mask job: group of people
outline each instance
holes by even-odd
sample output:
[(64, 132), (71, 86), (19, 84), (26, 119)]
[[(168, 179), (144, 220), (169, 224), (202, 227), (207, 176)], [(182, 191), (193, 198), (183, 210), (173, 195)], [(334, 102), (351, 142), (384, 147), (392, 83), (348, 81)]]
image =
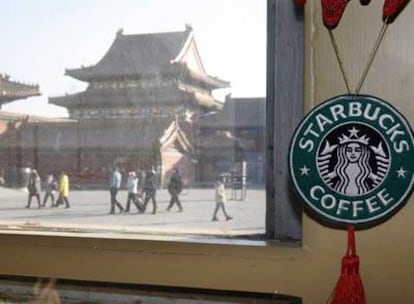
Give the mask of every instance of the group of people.
[[(138, 212), (145, 212), (150, 201), (152, 204), (152, 214), (156, 214), (157, 210), (156, 192), (157, 190), (157, 181), (156, 172), (153, 170), (146, 172), (142, 186), (142, 191), (138, 190), (139, 179), (134, 170), (129, 172), (128, 171), (127, 188), (128, 193), (125, 209), (117, 199), (117, 195), (122, 183), (122, 175), (118, 167), (114, 166), (109, 180), (110, 194), (111, 199), (110, 202), (110, 210), (109, 214), (114, 214), (117, 208), (121, 212), (130, 212), (131, 208), (131, 204), (134, 204)], [(183, 210), (179, 196), (182, 190), (182, 180), (178, 168), (174, 168), (173, 172), (168, 185), (168, 190), (171, 196), (170, 202), (167, 208), (168, 212), (176, 204), (181, 213)]]
[[(28, 200), (26, 208), (30, 208), (33, 197), (36, 198), (38, 204), (38, 208), (45, 207), (49, 199), (52, 207), (57, 207), (64, 204), (66, 208), (70, 208), (70, 204), (68, 199), (69, 191), (69, 180), (68, 176), (65, 171), (61, 171), (58, 181), (53, 174), (49, 174), (46, 178), (45, 189), (45, 194), (41, 205), (41, 186), (42, 182), (39, 174), (36, 169), (32, 169), (30, 174), (28, 183), (27, 187), (28, 193)], [(57, 199), (55, 198), (56, 190), (58, 194)]]
[[(141, 213), (145, 212), (149, 203), (152, 202), (152, 214), (156, 214), (157, 210), (156, 192), (157, 190), (157, 178), (154, 170), (146, 172), (141, 190), (138, 189), (139, 179), (135, 171), (129, 171), (126, 186), (128, 192), (125, 209), (117, 199), (117, 195), (122, 183), (122, 175), (118, 167), (114, 166), (110, 175), (109, 181), (110, 195), (110, 210), (109, 214), (115, 214), (117, 208), (120, 213), (126, 212), (130, 212), (132, 204), (136, 207), (137, 211)], [(29, 193), (26, 208), (30, 208), (33, 196), (37, 200), (38, 208), (45, 207), (49, 199), (51, 202), (51, 207), (57, 207), (63, 203), (67, 209), (71, 207), (68, 198), (69, 190), (69, 178), (65, 171), (61, 171), (58, 181), (53, 174), (46, 175), (45, 192), (42, 205), (41, 202), (41, 177), (34, 168), (31, 172), (27, 188)], [(183, 186), (181, 177), (178, 168), (174, 168), (167, 187), (169, 193), (171, 197), (166, 211), (170, 211), (176, 204), (179, 212), (183, 212), (183, 207), (180, 200), (179, 195), (182, 191)], [(215, 200), (216, 204), (213, 214), (212, 221), (218, 221), (218, 214), (221, 209), (227, 221), (233, 219), (225, 210), (226, 195), (223, 177), (219, 177), (215, 185)], [(55, 200), (55, 194), (57, 190), (58, 196)]]
[[(122, 183), (122, 175), (118, 167), (114, 165), (109, 181), (111, 201), (109, 214), (114, 214), (118, 207), (120, 213), (126, 212), (130, 212), (131, 208), (131, 204), (134, 204), (138, 212), (142, 213), (146, 211), (149, 202), (152, 201), (152, 214), (156, 214), (157, 210), (156, 192), (157, 188), (157, 180), (155, 170), (148, 171), (145, 175), (142, 190), (139, 194), (138, 187), (139, 179), (134, 171), (128, 172), (127, 187), (128, 193), (125, 209), (117, 199), (117, 195)], [(183, 212), (183, 208), (179, 196), (182, 191), (182, 180), (178, 168), (174, 168), (167, 187), (169, 193), (171, 197), (168, 206), (166, 210), (169, 211), (176, 205), (179, 212)], [(218, 221), (218, 214), (221, 209), (227, 221), (233, 219), (227, 212), (225, 208), (225, 202), (227, 201), (224, 181), (224, 177), (220, 176), (215, 185), (215, 199), (216, 205), (213, 214), (212, 221)]]

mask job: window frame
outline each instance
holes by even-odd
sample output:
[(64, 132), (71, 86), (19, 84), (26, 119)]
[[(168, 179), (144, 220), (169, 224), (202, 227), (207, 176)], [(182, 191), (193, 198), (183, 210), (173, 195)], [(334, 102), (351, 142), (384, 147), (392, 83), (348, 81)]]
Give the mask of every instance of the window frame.
[(288, 241), (300, 241), (302, 237), (302, 209), (301, 204), (294, 192), (290, 182), (288, 166), (288, 153), (290, 141), (296, 127), (304, 116), (303, 103), (304, 34), (304, 11), (303, 6), (295, 5), (293, 0), (289, 1), (279, 0), (268, 0), (267, 5), (267, 59), (266, 118), (266, 198), (267, 202), (266, 225), (266, 238)]

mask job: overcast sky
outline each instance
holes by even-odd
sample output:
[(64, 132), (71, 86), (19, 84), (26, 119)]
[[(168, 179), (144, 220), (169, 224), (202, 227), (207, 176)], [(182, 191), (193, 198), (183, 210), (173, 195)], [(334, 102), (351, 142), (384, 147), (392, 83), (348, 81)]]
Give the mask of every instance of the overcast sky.
[(209, 74), (231, 82), (232, 88), (225, 92), (240, 97), (265, 96), (266, 28), (266, 0), (0, 0), (0, 9), (2, 13), (0, 24), (2, 41), (0, 51), (0, 73), (10, 74), (11, 79), (28, 83), (39, 83), (42, 96), (14, 102), (3, 106), (2, 110), (49, 116), (67, 116), (66, 110), (47, 104), (47, 98), (85, 90), (85, 83), (63, 75), (65, 68), (76, 68), (96, 64), (108, 50), (114, 39), (118, 29), (123, 28), (125, 34), (132, 34), (175, 31), (183, 31), (186, 24), (191, 24), (194, 30), (195, 37), (205, 68)]

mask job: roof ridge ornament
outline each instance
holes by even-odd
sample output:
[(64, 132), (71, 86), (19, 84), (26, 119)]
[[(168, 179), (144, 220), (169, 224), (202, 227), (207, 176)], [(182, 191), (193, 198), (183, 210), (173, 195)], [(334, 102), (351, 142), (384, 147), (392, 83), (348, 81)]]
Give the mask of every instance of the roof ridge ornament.
[(185, 26), (185, 30), (186, 32), (190, 32), (193, 31), (193, 28), (191, 24), (190, 23), (186, 23)]
[(116, 36), (117, 38), (123, 35), (123, 28), (122, 27), (118, 29), (116, 33)]

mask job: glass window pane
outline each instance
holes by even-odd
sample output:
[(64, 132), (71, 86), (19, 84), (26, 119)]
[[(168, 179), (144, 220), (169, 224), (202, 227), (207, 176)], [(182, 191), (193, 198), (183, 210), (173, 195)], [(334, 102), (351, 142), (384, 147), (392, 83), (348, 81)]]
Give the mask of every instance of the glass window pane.
[(266, 45), (266, 1), (248, 0), (154, 0), (148, 1), (122, 0), (116, 1), (84, 0), (44, 1), (6, 1), (1, 2), (4, 16), (0, 22), (6, 34), (2, 38), (6, 47), (0, 50), (0, 147), (1, 205), (0, 224), (10, 228), (18, 227), (29, 230), (103, 232), (235, 236), (249, 236), (264, 235), (266, 207), (264, 152), (265, 141)]

